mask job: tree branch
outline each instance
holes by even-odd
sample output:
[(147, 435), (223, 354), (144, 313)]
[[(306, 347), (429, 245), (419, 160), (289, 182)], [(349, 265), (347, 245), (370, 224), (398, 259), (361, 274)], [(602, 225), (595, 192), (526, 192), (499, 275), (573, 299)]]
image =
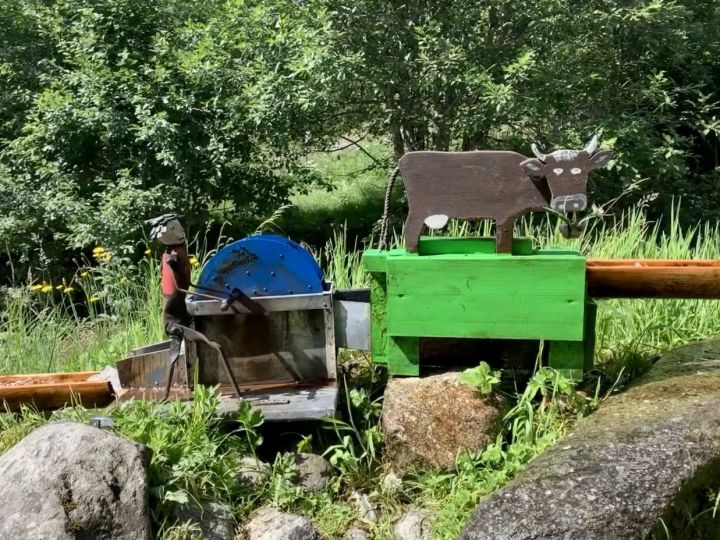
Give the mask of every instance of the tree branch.
[(345, 136), (340, 135), (340, 138), (350, 143), (348, 146), (352, 146), (353, 145), (357, 147), (360, 151), (368, 157), (376, 164), (379, 166), (383, 166), (382, 162), (371, 154), (360, 145), (359, 141), (355, 141)]

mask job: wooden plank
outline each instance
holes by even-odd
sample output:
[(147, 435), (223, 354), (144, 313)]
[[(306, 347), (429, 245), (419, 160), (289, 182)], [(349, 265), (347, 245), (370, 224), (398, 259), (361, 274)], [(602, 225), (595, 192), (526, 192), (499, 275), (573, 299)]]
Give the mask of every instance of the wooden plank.
[(458, 255), (447, 255), (435, 257), (388, 257), (387, 305), (387, 332), (393, 336), (501, 338), (514, 339), (536, 339), (578, 341), (583, 340), (583, 324), (585, 293), (585, 261), (582, 257), (565, 255), (518, 257), (506, 255), (480, 256)]
[[(418, 250), (418, 255), (422, 256), (446, 254), (495, 254), (495, 237), (431, 237), (425, 236), (420, 239)], [(513, 238), (512, 255), (533, 255), (533, 241), (529, 238)]]
[(691, 268), (696, 267), (720, 267), (720, 260), (708, 259), (689, 259), (685, 260), (667, 259), (587, 259), (587, 268), (592, 267), (687, 267)]
[(708, 260), (685, 260), (681, 261), (655, 260), (589, 260), (587, 264), (587, 275), (589, 294), (596, 298), (683, 298), (716, 299), (720, 298), (720, 261)]
[(362, 256), (362, 263), (365, 270), (369, 273), (386, 273), (386, 260), (388, 256), (403, 254), (405, 250), (388, 250), (390, 251), (375, 249), (367, 249)]
[(28, 383), (33, 382), (36, 384), (41, 383), (47, 384), (72, 381), (86, 381), (91, 377), (100, 373), (99, 371), (85, 371), (83, 372), (38, 373), (32, 374), (18, 374), (4, 375), (0, 376), (0, 386), (11, 383), (15, 383), (27, 381)]
[(387, 312), (386, 273), (370, 273), (371, 305), (371, 355), (374, 363), (387, 364), (388, 360)]
[(392, 375), (415, 376), (419, 376), (419, 338), (415, 337), (390, 337), (388, 340), (388, 351), (387, 358), (388, 370)]
[(548, 344), (549, 348), (548, 363), (550, 367), (556, 370), (565, 377), (571, 380), (581, 380), (584, 372), (583, 370), (585, 355), (585, 344), (581, 341), (553, 341)]
[(114, 398), (109, 381), (69, 381), (52, 383), (12, 385), (0, 386), (0, 403), (4, 403), (5, 407), (10, 411), (18, 411), (23, 404), (33, 406), (40, 410), (51, 410), (75, 403), (80, 403), (89, 407), (100, 407), (109, 405)]

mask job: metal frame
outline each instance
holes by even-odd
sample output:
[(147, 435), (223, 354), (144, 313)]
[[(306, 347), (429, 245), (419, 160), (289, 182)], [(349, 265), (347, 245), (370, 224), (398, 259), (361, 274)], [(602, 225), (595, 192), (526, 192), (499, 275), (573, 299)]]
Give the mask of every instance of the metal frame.
[[(279, 296), (253, 297), (252, 300), (260, 305), (267, 314), (272, 313), (294, 311), (323, 311), (322, 317), (324, 332), (324, 360), (327, 378), (320, 386), (293, 388), (281, 388), (258, 391), (243, 392), (242, 397), (260, 410), (267, 421), (316, 420), (335, 414), (338, 388), (337, 375), (337, 351), (335, 331), (335, 315), (333, 307), (333, 293), (329, 290), (320, 293)], [(205, 317), (245, 314), (252, 314), (245, 306), (235, 303), (230, 306), (221, 300), (209, 300), (199, 296), (191, 296), (186, 301), (187, 310), (197, 321)], [(197, 369), (199, 350), (194, 344), (188, 344), (187, 351), (189, 374), (188, 380), (192, 380), (192, 370)], [(237, 410), (238, 402), (235, 397), (223, 394), (218, 410), (223, 413), (232, 413)]]
[[(253, 297), (252, 300), (261, 306), (266, 312), (297, 311), (332, 308), (332, 293), (328, 291), (321, 293), (280, 296)], [(193, 317), (216, 315), (248, 314), (252, 312), (241, 304), (235, 303), (229, 306), (223, 300), (213, 300), (201, 299), (191, 295), (186, 302), (187, 310)]]

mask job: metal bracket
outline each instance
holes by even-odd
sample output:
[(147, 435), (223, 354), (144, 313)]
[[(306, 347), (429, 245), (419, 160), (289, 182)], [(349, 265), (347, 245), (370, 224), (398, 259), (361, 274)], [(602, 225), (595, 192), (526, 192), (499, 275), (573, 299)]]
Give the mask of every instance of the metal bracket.
[[(190, 342), (200, 342), (204, 343), (216, 351), (219, 356), (239, 400), (242, 398), (242, 393), (232, 371), (228, 361), (222, 351), (220, 344), (210, 340), (203, 334), (191, 328), (178, 324), (173, 324), (168, 327), (168, 332), (172, 337), (179, 336)], [(166, 385), (166, 392), (165, 399), (169, 398), (169, 394), (176, 362), (179, 355), (179, 348), (176, 356), (173, 351), (173, 339), (171, 342), (171, 356)]]

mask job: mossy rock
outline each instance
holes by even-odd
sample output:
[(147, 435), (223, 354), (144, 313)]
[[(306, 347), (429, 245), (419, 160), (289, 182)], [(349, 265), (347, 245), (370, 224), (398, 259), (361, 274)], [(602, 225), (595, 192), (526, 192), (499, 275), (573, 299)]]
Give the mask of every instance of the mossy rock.
[[(720, 470), (720, 340), (715, 340), (681, 347), (665, 354), (648, 373), (633, 384), (626, 392), (608, 399), (596, 413), (580, 421), (566, 439), (536, 459), (516, 479), (481, 503), (460, 537), (464, 539), (549, 539), (652, 538), (660, 531), (658, 538), (665, 538), (665, 527), (674, 538), (687, 537), (689, 519), (711, 506), (706, 487)], [(701, 525), (703, 537), (720, 538), (717, 522), (704, 521)]]

